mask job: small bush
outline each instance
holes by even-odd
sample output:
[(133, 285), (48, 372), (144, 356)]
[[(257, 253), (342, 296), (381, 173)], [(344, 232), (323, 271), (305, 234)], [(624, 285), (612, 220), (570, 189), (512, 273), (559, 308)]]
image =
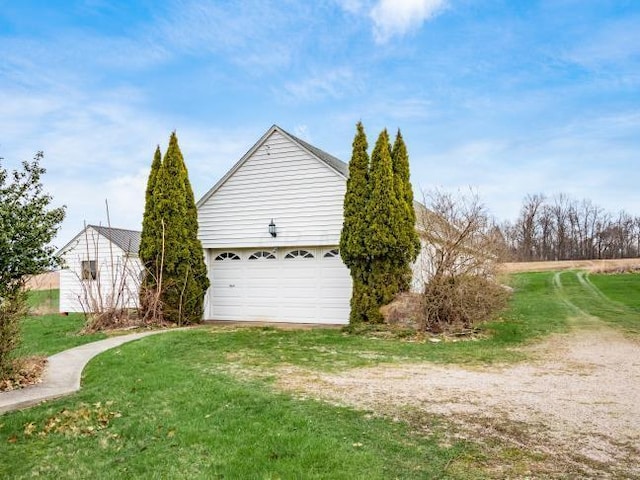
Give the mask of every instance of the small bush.
[(13, 361), (13, 353), (19, 343), (20, 337), (20, 320), (27, 314), (27, 302), (26, 293), (21, 290), (17, 290), (6, 295), (4, 298), (0, 298), (0, 379), (6, 378), (13, 373), (14, 366)]
[(508, 290), (494, 281), (481, 276), (471, 275), (453, 277), (445, 276), (435, 277), (428, 282), (424, 294), (424, 316), (422, 322), (421, 329), (435, 333), (448, 332), (463, 332), (473, 329), (476, 325), (489, 319), (496, 313), (506, 307), (509, 296)]

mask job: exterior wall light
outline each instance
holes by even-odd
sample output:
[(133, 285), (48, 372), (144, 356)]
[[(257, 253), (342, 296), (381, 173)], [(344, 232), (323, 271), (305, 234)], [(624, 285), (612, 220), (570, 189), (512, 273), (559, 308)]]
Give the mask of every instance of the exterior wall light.
[(277, 237), (276, 226), (273, 219), (271, 219), (271, 221), (269, 225), (268, 226), (268, 230), (272, 237)]

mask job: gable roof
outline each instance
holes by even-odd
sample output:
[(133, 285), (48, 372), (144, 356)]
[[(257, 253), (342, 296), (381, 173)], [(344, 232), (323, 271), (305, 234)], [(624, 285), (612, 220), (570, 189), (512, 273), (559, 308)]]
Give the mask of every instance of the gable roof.
[(139, 246), (140, 244), (141, 232), (139, 231), (96, 225), (86, 225), (86, 227), (55, 254), (59, 256), (70, 246), (84, 233), (90, 228), (98, 232), (98, 233), (112, 242), (128, 254), (138, 255)]
[(141, 235), (140, 231), (131, 230), (111, 227), (107, 227), (96, 225), (87, 225), (87, 228), (91, 227), (104, 237), (108, 239), (121, 248), (127, 253), (137, 255), (139, 250)]
[(202, 197), (196, 204), (198, 208), (204, 204), (251, 156), (275, 131), (279, 133), (306, 151), (319, 161), (325, 164), (331, 169), (346, 179), (348, 176), (348, 165), (343, 161), (291, 134), (274, 124), (267, 131), (219, 181), (206, 193)]

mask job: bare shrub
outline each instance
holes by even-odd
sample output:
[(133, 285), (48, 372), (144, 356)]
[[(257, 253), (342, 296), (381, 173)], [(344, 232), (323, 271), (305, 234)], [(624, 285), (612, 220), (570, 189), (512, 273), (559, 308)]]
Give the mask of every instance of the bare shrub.
[(420, 327), (424, 316), (424, 297), (421, 293), (407, 292), (402, 292), (389, 304), (380, 308), (380, 312), (384, 319), (386, 324), (402, 327), (416, 329)]
[[(126, 328), (135, 325), (137, 321), (137, 304), (140, 272), (136, 263), (127, 255), (115, 256), (110, 241), (109, 251), (106, 255), (107, 262), (103, 265), (101, 258), (105, 257), (104, 253), (100, 251), (99, 236), (94, 234), (90, 236), (85, 225), (84, 245), (86, 258), (95, 258), (95, 272), (88, 272), (93, 279), (84, 278), (88, 273), (74, 271), (81, 287), (78, 302), (84, 313), (87, 322), (82, 332), (87, 333), (108, 329)], [(132, 298), (136, 305), (130, 305)]]
[(476, 193), (454, 195), (446, 192), (434, 191), (427, 195), (425, 201), (426, 207), (419, 217), (419, 228), (422, 240), (433, 254), (426, 266), (427, 281), (424, 292), (424, 314), (420, 328), (432, 332), (460, 332), (471, 330), (475, 325), (488, 319), (495, 313), (506, 306), (508, 291), (500, 285), (497, 279), (497, 268), (506, 251), (505, 244), (496, 225), (492, 221)]
[(494, 281), (478, 275), (463, 275), (459, 276), (441, 276), (433, 279), (427, 284), (424, 294), (424, 315), (420, 329), (436, 333), (444, 332), (453, 333), (462, 333), (472, 331), (478, 323), (488, 320), (495, 312), (505, 308), (509, 295), (509, 291)]
[[(85, 315), (86, 321), (83, 333), (92, 333), (97, 331), (138, 327), (163, 326), (167, 324), (163, 319), (160, 297), (163, 286), (161, 272), (152, 273), (145, 270), (135, 257), (128, 255), (119, 256), (114, 253), (112, 241), (108, 245), (108, 253), (100, 251), (99, 235), (92, 235), (90, 240), (88, 233), (85, 233), (85, 258), (95, 258), (95, 272), (90, 272), (92, 280), (84, 280), (85, 272), (75, 273), (81, 286), (81, 292), (78, 296), (78, 301)], [(153, 288), (148, 288), (147, 284), (143, 285), (142, 278), (154, 278)], [(107, 203), (107, 221), (110, 229), (109, 211)], [(164, 257), (164, 236), (162, 254)], [(104, 262), (97, 259), (107, 258)], [(127, 251), (132, 250), (129, 244)]]

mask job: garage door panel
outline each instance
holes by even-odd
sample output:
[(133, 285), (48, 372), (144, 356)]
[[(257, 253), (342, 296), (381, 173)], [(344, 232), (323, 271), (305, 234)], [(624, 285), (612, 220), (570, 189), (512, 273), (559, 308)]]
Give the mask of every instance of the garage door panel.
[(244, 280), (247, 285), (250, 285), (255, 287), (259, 287), (264, 284), (274, 284), (274, 285), (278, 283), (278, 269), (272, 269), (270, 270), (261, 270), (257, 271), (247, 270), (245, 274)]
[(233, 320), (237, 317), (238, 313), (238, 309), (237, 305), (230, 306), (218, 305), (213, 305), (212, 312), (213, 318), (221, 320)]
[(241, 305), (243, 302), (243, 295), (239, 294), (235, 295), (227, 293), (221, 294), (221, 292), (218, 292), (216, 305)]
[(211, 282), (211, 288), (215, 291), (225, 290), (225, 296), (230, 295), (232, 296), (240, 294), (240, 289), (238, 288), (240, 285), (239, 281), (235, 279), (228, 279), (230, 280), (219, 281), (215, 281)]
[(277, 282), (273, 280), (265, 280), (257, 281), (249, 279), (245, 279), (240, 285), (247, 290), (248, 295), (254, 294), (261, 291), (268, 290), (273, 290), (277, 292), (280, 288)]
[(288, 304), (297, 304), (302, 305), (313, 304), (318, 297), (316, 289), (311, 288), (295, 288), (297, 289), (292, 289), (288, 292), (281, 295), (280, 300), (281, 303), (285, 302)]
[(273, 303), (274, 299), (278, 298), (278, 289), (272, 288), (274, 289), (261, 289), (261, 291), (256, 291), (244, 297), (247, 304), (257, 303), (258, 304), (267, 306)]
[(312, 311), (302, 311), (296, 312), (287, 310), (282, 315), (282, 321), (294, 323), (316, 323), (317, 315)]
[[(285, 259), (286, 254), (296, 249), (274, 252), (276, 259), (247, 260), (256, 249), (237, 249), (233, 251), (240, 256), (241, 260), (210, 261), (212, 286), (209, 311), (211, 319), (232, 320), (254, 320), (309, 323), (348, 323), (351, 282), (348, 271), (339, 258), (325, 258), (321, 256), (322, 249), (299, 247), (312, 253), (314, 258), (301, 258)], [(211, 260), (221, 251), (209, 251)]]
[(289, 297), (284, 297), (279, 300), (279, 303), (283, 309), (298, 309), (297, 311), (315, 310), (314, 301), (309, 300), (305, 298), (302, 299), (298, 296), (293, 296)]
[(246, 319), (253, 320), (275, 321), (270, 319), (278, 318), (278, 309), (273, 307), (256, 305), (254, 306), (247, 306), (245, 311)]

